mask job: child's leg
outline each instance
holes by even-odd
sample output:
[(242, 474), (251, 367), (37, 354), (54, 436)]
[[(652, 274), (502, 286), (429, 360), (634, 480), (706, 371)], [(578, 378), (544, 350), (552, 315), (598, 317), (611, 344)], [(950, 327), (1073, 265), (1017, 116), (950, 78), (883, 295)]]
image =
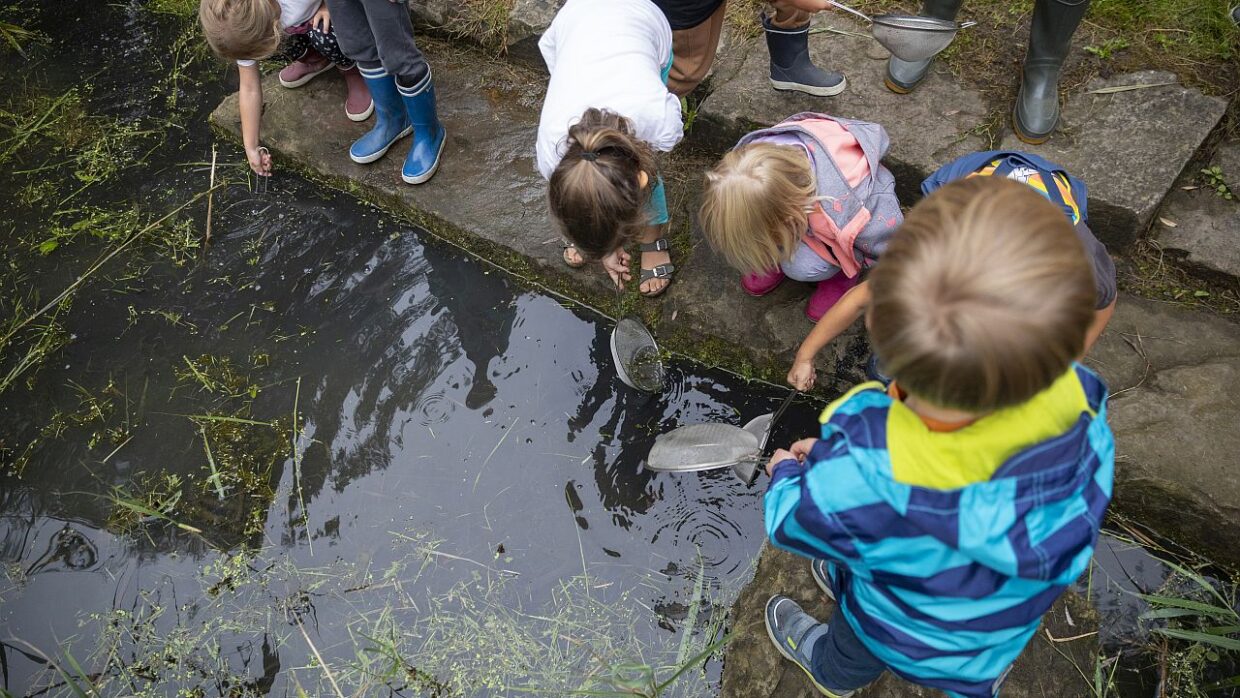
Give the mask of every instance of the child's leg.
[(302, 86), (331, 67), (331, 62), (316, 50), (308, 34), (288, 34), (282, 42), (282, 55), (289, 60), (289, 64), (280, 71), (278, 77), (282, 85), (287, 88), (294, 88)]
[(847, 690), (860, 688), (876, 680), (886, 669), (885, 665), (863, 645), (837, 606), (827, 624), (827, 632), (817, 640), (812, 651), (812, 659), (814, 677), (821, 685)]
[(373, 102), (364, 81), (356, 67), (355, 62), (343, 52), (336, 37), (334, 23), (326, 33), (312, 27), (307, 34), (308, 40), (314, 49), (343, 72), (346, 85), (346, 100), (345, 109), (347, 118), (353, 121), (365, 121), (373, 112)]
[(354, 66), (354, 61), (347, 56), (340, 47), (336, 35), (334, 26), (327, 32), (323, 32), (316, 28), (311, 28), (306, 35), (310, 45), (316, 51), (336, 66), (342, 69), (346, 69)]
[(824, 259), (808, 246), (800, 243), (791, 261), (782, 264), (782, 269), (788, 277), (799, 281), (816, 282), (817, 286), (806, 307), (806, 316), (815, 323), (852, 288), (860, 281), (859, 277), (848, 277), (835, 265)]
[(818, 282), (834, 277), (839, 271), (839, 267), (825, 260), (806, 244), (800, 242), (791, 260), (781, 264), (782, 271), (790, 278), (796, 281), (807, 282)]
[(675, 268), (672, 264), (666, 241), (664, 237), (670, 217), (667, 205), (664, 183), (662, 177), (658, 176), (652, 188), (646, 209), (647, 216), (650, 224), (639, 239), (641, 246), (641, 255), (639, 265), (642, 271), (639, 289), (642, 294), (648, 297), (656, 296), (662, 293), (670, 283)]
[(328, 0), (336, 29), (336, 38), (345, 55), (355, 60), (365, 73), (381, 68), (397, 78), (398, 83), (405, 87), (414, 87), (430, 72), (425, 58), (416, 44), (408, 8), (404, 3), (387, 0)]

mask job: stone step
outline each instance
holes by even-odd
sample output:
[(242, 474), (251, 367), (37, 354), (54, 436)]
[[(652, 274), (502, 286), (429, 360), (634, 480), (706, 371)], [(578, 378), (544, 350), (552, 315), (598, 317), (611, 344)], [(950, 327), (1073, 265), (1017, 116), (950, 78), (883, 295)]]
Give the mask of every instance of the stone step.
[[(990, 149), (986, 133), (998, 116), (980, 91), (961, 84), (942, 63), (934, 65), (925, 81), (910, 95), (895, 95), (882, 84), (888, 53), (869, 37), (866, 28), (853, 20), (821, 12), (814, 21), (824, 32), (810, 36), (811, 55), (818, 65), (845, 73), (850, 85), (840, 96), (825, 98), (770, 89), (767, 51), (762, 46), (749, 52), (738, 71), (713, 83), (711, 95), (700, 105), (694, 137), (714, 149), (727, 148), (748, 130), (768, 126), (800, 111), (816, 111), (881, 123), (890, 134), (892, 145), (886, 162), (897, 178), (898, 192), (905, 204), (915, 201), (921, 180), (942, 164), (964, 153)], [(1005, 134), (999, 141), (1002, 148), (1030, 151), (1059, 163), (1088, 184), (1091, 223), (1098, 237), (1114, 248), (1124, 247), (1146, 230), (1164, 196), (1226, 111), (1225, 101), (1179, 85), (1173, 73), (1144, 71), (1094, 81), (1068, 97), (1063, 110), (1061, 129), (1048, 143), (1037, 147), (1021, 143), (1009, 130), (1006, 111), (1001, 114)], [(1159, 86), (1110, 92), (1114, 87)]]
[(1176, 261), (1190, 272), (1215, 282), (1240, 287), (1240, 140), (1230, 140), (1220, 144), (1213, 157), (1207, 161), (1206, 167), (1218, 167), (1233, 198), (1227, 199), (1218, 190), (1207, 185), (1208, 179), (1196, 168), (1191, 168), (1183, 174), (1168, 197), (1152, 231), (1155, 242)]

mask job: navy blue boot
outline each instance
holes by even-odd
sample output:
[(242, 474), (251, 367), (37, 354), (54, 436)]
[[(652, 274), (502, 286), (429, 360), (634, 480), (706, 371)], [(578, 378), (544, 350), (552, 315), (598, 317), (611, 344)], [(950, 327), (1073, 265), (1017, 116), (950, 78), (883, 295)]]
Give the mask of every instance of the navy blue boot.
[(414, 131), (413, 144), (402, 169), (402, 179), (408, 184), (420, 184), (429, 180), (436, 173), (446, 138), (446, 132), (437, 115), (435, 91), (431, 73), (428, 68), (427, 76), (411, 89), (398, 85), (398, 89)]
[(372, 129), (352, 144), (349, 150), (350, 159), (359, 164), (368, 164), (381, 158), (396, 141), (410, 134), (413, 128), (397, 88), (395, 79), (382, 68), (372, 69), (363, 69), (358, 66), (374, 102), (375, 125)]

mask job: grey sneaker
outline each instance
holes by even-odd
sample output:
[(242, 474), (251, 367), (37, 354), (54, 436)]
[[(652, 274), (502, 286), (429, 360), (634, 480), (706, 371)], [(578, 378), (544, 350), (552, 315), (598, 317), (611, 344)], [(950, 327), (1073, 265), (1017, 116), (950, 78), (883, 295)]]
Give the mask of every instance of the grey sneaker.
[(828, 564), (827, 560), (817, 559), (811, 560), (811, 574), (817, 584), (824, 593), (834, 602), (836, 598), (829, 581)]
[(827, 625), (806, 614), (796, 602), (786, 596), (776, 595), (770, 598), (766, 606), (765, 615), (765, 622), (769, 637), (782, 655), (802, 669), (820, 693), (831, 698), (848, 698), (854, 695), (855, 691), (847, 690), (830, 689), (819, 684), (811, 669), (811, 653), (815, 642), (827, 632)]

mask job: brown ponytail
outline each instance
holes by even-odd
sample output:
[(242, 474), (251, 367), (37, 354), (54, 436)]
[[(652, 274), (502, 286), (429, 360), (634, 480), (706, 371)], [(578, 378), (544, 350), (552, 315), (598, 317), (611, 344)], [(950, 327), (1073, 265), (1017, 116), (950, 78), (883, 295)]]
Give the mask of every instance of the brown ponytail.
[[(601, 258), (638, 236), (647, 224), (645, 205), (656, 174), (654, 155), (650, 147), (636, 137), (631, 120), (610, 111), (591, 108), (585, 111), (579, 121), (569, 129), (566, 152), (550, 177), (548, 198), (551, 214), (564, 235), (588, 258)], [(640, 186), (639, 174), (646, 172), (649, 180), (645, 189)]]

